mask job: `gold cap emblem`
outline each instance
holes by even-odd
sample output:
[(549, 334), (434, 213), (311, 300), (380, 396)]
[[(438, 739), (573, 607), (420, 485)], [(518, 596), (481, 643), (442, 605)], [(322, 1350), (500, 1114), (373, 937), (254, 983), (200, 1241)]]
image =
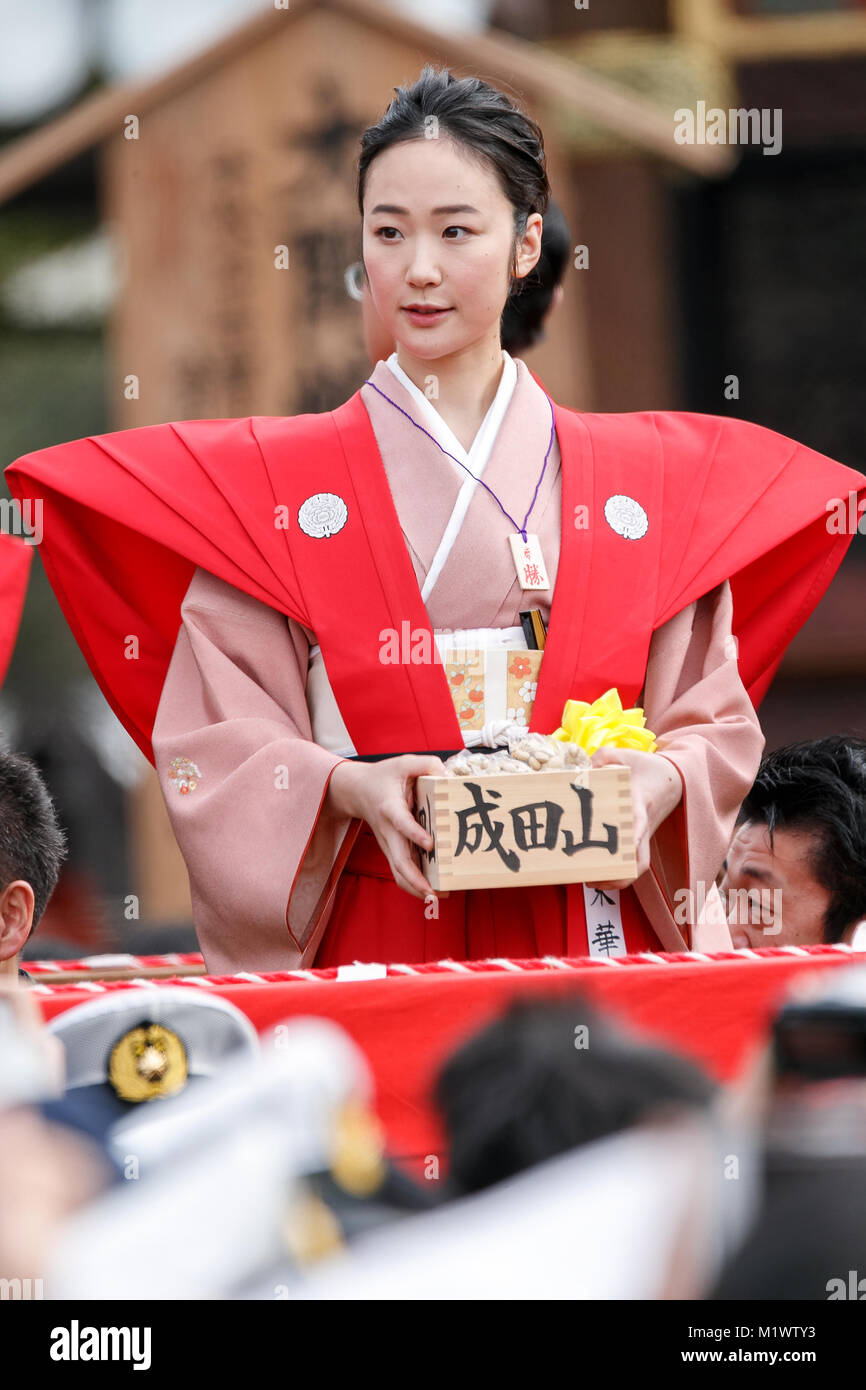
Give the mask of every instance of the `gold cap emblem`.
[(340, 1224), (334, 1212), (319, 1198), (308, 1191), (293, 1201), (283, 1215), (282, 1234), (286, 1248), (298, 1264), (306, 1264), (334, 1255), (344, 1244)]
[(183, 1043), (176, 1033), (160, 1024), (145, 1023), (126, 1032), (112, 1047), (109, 1061), (108, 1078), (115, 1092), (121, 1099), (137, 1103), (175, 1094), (182, 1090), (186, 1084), (188, 1075), (187, 1053)]
[(380, 1188), (386, 1176), (384, 1129), (377, 1116), (357, 1099), (350, 1099), (344, 1103), (337, 1115), (332, 1145), (330, 1172), (333, 1178), (344, 1191), (358, 1197), (369, 1196)]

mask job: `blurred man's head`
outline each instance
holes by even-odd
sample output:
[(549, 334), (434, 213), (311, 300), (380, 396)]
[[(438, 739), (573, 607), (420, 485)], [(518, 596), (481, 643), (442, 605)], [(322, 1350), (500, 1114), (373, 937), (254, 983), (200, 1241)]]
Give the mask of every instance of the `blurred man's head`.
[(13, 974), (17, 972), (20, 953), (29, 935), (40, 919), (56, 884), (65, 852), (65, 838), (59, 826), (53, 804), (38, 770), (30, 759), (0, 749), (0, 974)]
[[(503, 311), (500, 330), (502, 347), (513, 356), (518, 356), (543, 339), (546, 320), (550, 311), (561, 300), (563, 292), (561, 282), (570, 253), (570, 232), (565, 216), (552, 199), (543, 220), (541, 255), (535, 267), (524, 279), (518, 280), (507, 300)], [(368, 291), (363, 262), (358, 261), (347, 273), (347, 288), (352, 296), (361, 302), (364, 340), (367, 356), (372, 363), (388, 358), (396, 346), (378, 314)]]
[(754, 784), (743, 803), (727, 857), (721, 889), (727, 900), (733, 945), (739, 948), (850, 942), (857, 924), (866, 916), (866, 739), (834, 735), (781, 748), (765, 756)]
[(689, 1060), (638, 1039), (579, 998), (513, 1001), (508, 1010), (465, 1043), (446, 1063), (436, 1082), (436, 1103), (442, 1116), (450, 1150), (450, 1190), (456, 1194), (476, 1192), (550, 1158), (641, 1123), (687, 1110), (702, 1110), (714, 1097), (715, 1085)]

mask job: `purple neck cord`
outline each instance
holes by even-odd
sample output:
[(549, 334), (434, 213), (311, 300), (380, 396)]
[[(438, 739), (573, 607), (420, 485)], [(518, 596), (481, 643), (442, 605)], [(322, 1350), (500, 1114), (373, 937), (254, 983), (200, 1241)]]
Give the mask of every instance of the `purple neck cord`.
[(526, 524), (533, 508), (544, 476), (555, 433), (555, 417), (552, 403), (546, 392), (544, 393), (551, 410), (551, 432), (540, 476), (536, 485), (532, 500), (521, 527), (507, 511), (494, 491), (479, 477), (451, 453), (443, 448), (429, 431), (415, 421), (412, 416), (383, 392), (371, 379), (367, 379), (364, 384), (369, 384), (433, 442), (444, 453), (468, 473), (490, 493), (503, 513), (515, 527), (525, 543), (527, 539)]

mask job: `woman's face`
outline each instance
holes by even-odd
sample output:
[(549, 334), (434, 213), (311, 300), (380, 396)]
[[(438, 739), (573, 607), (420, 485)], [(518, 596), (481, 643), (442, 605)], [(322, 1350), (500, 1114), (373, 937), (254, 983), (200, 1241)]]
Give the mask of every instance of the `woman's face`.
[[(513, 245), (513, 211), (492, 170), (468, 154), (454, 140), (419, 138), (393, 145), (377, 156), (368, 169), (364, 198), (363, 249), (370, 298), (386, 333), (416, 358), (434, 360), (462, 351), (489, 338), (498, 348), (500, 318), (510, 287), (510, 261)], [(533, 213), (518, 249), (517, 274), (526, 275), (539, 258), (542, 218)], [(428, 317), (414, 317), (408, 310), (411, 305), (431, 305), (443, 311)]]

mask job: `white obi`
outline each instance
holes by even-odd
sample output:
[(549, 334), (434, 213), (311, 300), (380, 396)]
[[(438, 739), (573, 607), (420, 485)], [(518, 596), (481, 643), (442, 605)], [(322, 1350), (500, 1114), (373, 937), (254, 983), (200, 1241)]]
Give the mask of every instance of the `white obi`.
[[(514, 727), (529, 727), (543, 651), (528, 649), (522, 626), (517, 627), (460, 629), (455, 631), (434, 630), (434, 638), (443, 663), (465, 747), (506, 745), (505, 732)], [(329, 681), (320, 647), (316, 644), (310, 647), (306, 692), (314, 742), (343, 757), (356, 754)]]

